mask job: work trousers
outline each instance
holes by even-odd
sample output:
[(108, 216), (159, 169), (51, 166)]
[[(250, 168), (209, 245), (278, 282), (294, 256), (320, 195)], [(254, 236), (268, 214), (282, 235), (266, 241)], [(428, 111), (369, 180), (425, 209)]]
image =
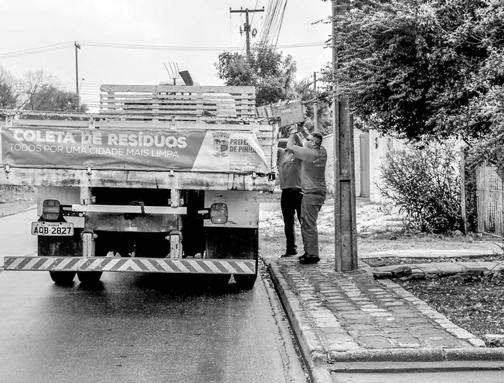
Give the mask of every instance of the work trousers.
[(319, 192), (317, 193), (304, 193), (301, 206), (301, 230), (303, 241), (305, 254), (310, 257), (319, 256), (318, 234), (317, 221), (319, 212), (325, 200), (325, 192)]
[(298, 253), (295, 239), (295, 214), (301, 223), (301, 203), (303, 195), (301, 189), (283, 189), (281, 195), (281, 207), (284, 223), (284, 229), (286, 240), (286, 254), (291, 255)]

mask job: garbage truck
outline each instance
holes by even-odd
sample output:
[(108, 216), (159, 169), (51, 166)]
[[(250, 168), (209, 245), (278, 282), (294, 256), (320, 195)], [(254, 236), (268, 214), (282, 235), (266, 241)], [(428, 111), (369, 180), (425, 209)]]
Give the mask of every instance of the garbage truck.
[(4, 118), (0, 128), (0, 184), (35, 186), (37, 190), (37, 215), (27, 228), (37, 239), (38, 246), (36, 255), (18, 256), (5, 255), (4, 271), (48, 271), (54, 283), (64, 285), (72, 284), (76, 274), (81, 283), (97, 283), (104, 272), (186, 274), (212, 274), (228, 281), (232, 274), (239, 287), (249, 289), (253, 287), (258, 271), (258, 255), (259, 193), (273, 191), (276, 156), (277, 124), (256, 116), (254, 87), (154, 85), (101, 85), (100, 90), (100, 109), (95, 113), (57, 113), (2, 110)]

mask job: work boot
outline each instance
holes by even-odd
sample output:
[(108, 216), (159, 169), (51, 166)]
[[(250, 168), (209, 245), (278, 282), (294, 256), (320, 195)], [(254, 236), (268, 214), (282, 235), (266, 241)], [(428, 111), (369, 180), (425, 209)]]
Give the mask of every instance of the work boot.
[(297, 255), (297, 251), (295, 249), (293, 250), (287, 250), (283, 255), (282, 253), (281, 258), (291, 257)]
[(320, 260), (321, 259), (317, 256), (310, 256), (306, 254), (304, 254), (298, 258), (300, 264), (314, 264), (319, 262)]

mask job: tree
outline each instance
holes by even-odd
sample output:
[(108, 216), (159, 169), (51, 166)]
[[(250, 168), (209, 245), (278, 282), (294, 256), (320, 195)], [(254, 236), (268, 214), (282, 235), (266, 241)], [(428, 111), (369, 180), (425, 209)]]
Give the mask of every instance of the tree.
[[(59, 89), (56, 79), (49, 75), (45, 75), (43, 71), (40, 70), (35, 72), (28, 72), (25, 77), (22, 83), (24, 97), (22, 101), (22, 109), (28, 110), (47, 111), (72, 112), (76, 111), (77, 107), (76, 93)], [(80, 105), (80, 111), (84, 113), (87, 109), (86, 105)]]
[(13, 108), (17, 105), (18, 95), (14, 78), (8, 72), (4, 70), (0, 67), (0, 109), (4, 109)]
[[(332, 100), (331, 100), (330, 95), (326, 90), (322, 91), (313, 89), (313, 83), (308, 78), (299, 82), (295, 82), (294, 89), (295, 98), (300, 100), (304, 103), (306, 111), (306, 116), (308, 120), (308, 124), (313, 125), (314, 117), (314, 103), (317, 102), (317, 111), (318, 127), (321, 133), (325, 135), (332, 133), (332, 121), (330, 108)], [(313, 126), (311, 126), (309, 130), (313, 130)]]
[(497, 0), (425, 0), (355, 0), (351, 7), (340, 13), (336, 21), (338, 35), (336, 43), (338, 51), (339, 68), (337, 74), (342, 92), (349, 95), (355, 113), (370, 126), (387, 133), (410, 139), (457, 136), (467, 139), (478, 138), (492, 134), (498, 125), (502, 131), (504, 113), (502, 92), (504, 83), (504, 22), (504, 2)]
[(253, 49), (250, 59), (239, 53), (224, 52), (219, 54), (216, 66), (218, 77), (224, 80), (226, 85), (242, 86), (247, 85), (256, 87), (256, 106), (264, 105), (291, 98), (293, 82), (296, 69), (295, 63), (290, 55), (283, 57), (281, 53), (277, 52), (271, 47), (260, 47)]
[(36, 92), (30, 97), (29, 109), (43, 111), (63, 111), (68, 112), (75, 111), (77, 107), (76, 104), (76, 97), (75, 93), (61, 90), (50, 84), (42, 84)]

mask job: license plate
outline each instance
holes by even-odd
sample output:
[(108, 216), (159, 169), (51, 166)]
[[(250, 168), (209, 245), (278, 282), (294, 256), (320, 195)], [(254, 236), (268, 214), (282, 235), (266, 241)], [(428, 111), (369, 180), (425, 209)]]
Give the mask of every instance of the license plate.
[(31, 234), (41, 236), (72, 236), (74, 233), (74, 224), (71, 222), (49, 222), (42, 221), (38, 222), (32, 222), (31, 229)]

